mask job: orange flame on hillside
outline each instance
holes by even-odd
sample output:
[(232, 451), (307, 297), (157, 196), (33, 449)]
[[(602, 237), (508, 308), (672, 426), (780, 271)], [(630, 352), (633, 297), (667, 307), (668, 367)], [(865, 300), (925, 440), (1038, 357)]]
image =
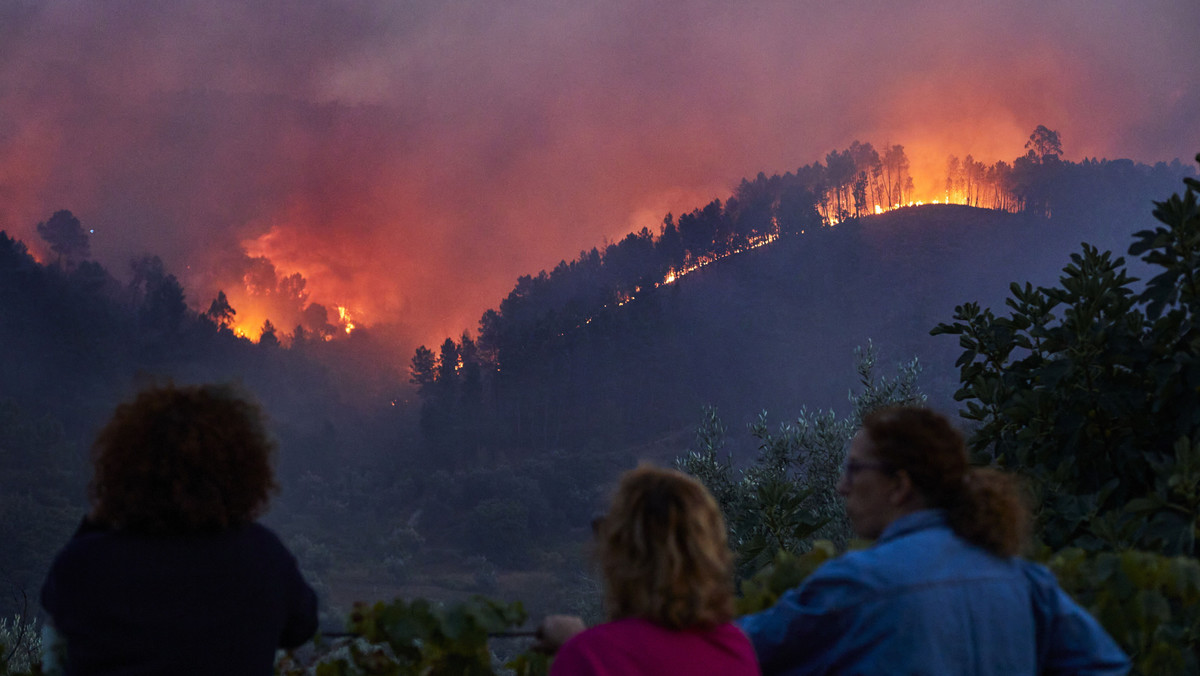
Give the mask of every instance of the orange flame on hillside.
[(234, 266), (235, 270), (209, 278), (207, 286), (223, 291), (234, 314), (221, 322), (237, 335), (253, 342), (259, 342), (265, 329), (273, 330), (280, 342), (291, 343), (297, 339), (330, 341), (351, 334), (363, 325), (364, 313), (357, 299), (369, 298), (369, 291), (361, 288), (360, 280), (332, 273), (329, 247), (318, 243), (305, 244), (289, 234), (284, 224), (274, 224), (258, 237), (241, 241), (244, 253)]
[[(301, 334), (307, 339), (329, 341), (340, 335), (349, 335), (362, 325), (362, 312), (346, 303), (332, 303), (332, 308), (314, 300), (308, 289), (308, 279), (302, 271), (276, 272), (275, 267), (264, 257), (249, 259), (255, 263), (255, 269), (238, 279), (226, 280), (221, 286), (234, 313), (224, 324), (237, 336), (258, 343), (266, 330), (273, 331), (278, 339), (288, 344)], [(317, 289), (317, 299), (321, 298), (321, 290)]]
[[(257, 342), (268, 320), (285, 344), (300, 326), (308, 336), (325, 340), (351, 334), (362, 326), (363, 310), (387, 317), (391, 311), (386, 302), (381, 304), (358, 265), (336, 265), (336, 261), (357, 260), (358, 250), (339, 240), (317, 242), (296, 232), (310, 230), (293, 226), (311, 221), (313, 215), (300, 206), (291, 205), (264, 227), (255, 228), (261, 234), (242, 241), (248, 262), (247, 273), (223, 287), (238, 315), (228, 324), (236, 334)], [(939, 172), (939, 166), (948, 170), (946, 161), (931, 159), (939, 153), (931, 148), (917, 149), (911, 160), (902, 160), (900, 165), (876, 167), (863, 194), (858, 194), (844, 183), (840, 189), (830, 187), (818, 202), (818, 211), (825, 227), (835, 226), (850, 218), (883, 214), (897, 209), (928, 204), (964, 204), (994, 208), (1011, 208), (994, 205), (983, 191), (982, 163), (963, 162), (967, 168), (959, 176)], [(779, 225), (773, 222), (771, 232), (755, 236), (735, 250), (689, 258), (680, 267), (671, 270), (653, 287), (674, 284), (678, 279), (726, 257), (769, 244), (779, 238)], [(615, 306), (626, 305), (649, 289), (639, 288), (610, 302)], [(890, 204), (880, 197), (899, 195), (903, 198)], [(903, 146), (893, 146), (903, 158)], [(325, 232), (337, 232), (332, 224)]]

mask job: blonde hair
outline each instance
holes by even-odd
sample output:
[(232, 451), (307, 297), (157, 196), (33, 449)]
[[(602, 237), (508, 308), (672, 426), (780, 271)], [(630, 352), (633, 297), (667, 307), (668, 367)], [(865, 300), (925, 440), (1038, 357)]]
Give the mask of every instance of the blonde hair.
[(705, 487), (693, 478), (678, 471), (643, 465), (622, 475), (609, 512), (597, 525), (600, 560), (607, 589), (609, 619), (639, 617), (671, 629), (712, 626), (730, 621), (734, 614), (733, 585), (733, 557), (727, 545), (724, 521), (716, 503)]

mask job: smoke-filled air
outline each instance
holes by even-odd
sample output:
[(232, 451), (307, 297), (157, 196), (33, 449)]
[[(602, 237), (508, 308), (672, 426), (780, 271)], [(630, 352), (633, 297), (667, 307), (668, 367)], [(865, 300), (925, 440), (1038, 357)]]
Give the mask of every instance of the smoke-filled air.
[[(995, 591), (990, 567), (878, 554), (908, 536), (898, 520), (917, 517), (976, 558), (1031, 554), (1053, 572), (1004, 565), (1006, 601), (1057, 599), (973, 626), (956, 614), (954, 650), (1020, 648), (1042, 626), (1090, 627), (1114, 673), (1200, 673), (1200, 289), (1200, 181), (1200, 3), (1195, 0), (0, 0), (0, 674), (50, 674), (64, 639), (68, 673), (91, 673), (84, 663), (154, 664), (161, 671), (277, 673), (547, 674), (549, 656), (531, 649), (540, 617), (567, 613), (574, 629), (616, 618), (656, 621), (661, 632), (728, 629), (749, 662), (763, 657), (750, 620), (829, 559), (906, 561), (904, 575), (969, 571)], [(903, 645), (879, 642), (854, 613), (901, 596), (855, 583), (871, 595), (820, 615), (823, 634), (802, 636), (805, 649), (838, 649), (855, 635), (919, 663), (917, 632), (947, 625), (940, 595), (934, 621), (908, 621)], [(192, 545), (213, 536), (241, 553), (217, 565)], [(1007, 665), (1067, 654), (1039, 640)], [(962, 609), (997, 608), (964, 586)], [(216, 663), (243, 649), (259, 670)], [(289, 597), (287, 614), (243, 600)], [(854, 671), (862, 665), (831, 658), (813, 671)]]
[(358, 2), (73, 2), (9, 0), (0, 4), (0, 227), (47, 257), (33, 227), (58, 209), (70, 209), (91, 232), (92, 256), (120, 276), (136, 255), (157, 254), (188, 290), (188, 304), (202, 311), (222, 289), (252, 337), (265, 318), (286, 329), (302, 322), (305, 307), (319, 303), (332, 323), (389, 327), (400, 355), (474, 325), (518, 277), (645, 227), (656, 232), (667, 212), (681, 213), (729, 192), (743, 176), (790, 172), (856, 140), (906, 149), (917, 198), (937, 199), (949, 154), (989, 163), (1020, 156), (1029, 131), (1040, 123), (1062, 134), (1069, 159), (1119, 157), (1150, 162), (1178, 157), (1200, 146), (1200, 44), (1193, 36), (1200, 6), (1185, 1), (960, 3), (619, 1), (613, 2)]

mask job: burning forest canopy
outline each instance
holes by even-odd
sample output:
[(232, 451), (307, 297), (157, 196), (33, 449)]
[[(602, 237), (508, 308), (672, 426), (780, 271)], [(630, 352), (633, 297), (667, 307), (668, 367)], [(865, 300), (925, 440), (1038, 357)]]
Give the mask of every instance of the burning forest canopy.
[[(720, 258), (766, 244), (784, 234), (802, 234), (808, 229), (833, 226), (849, 219), (925, 204), (959, 204), (1012, 212), (1051, 213), (1050, 194), (1074, 171), (1073, 164), (1062, 160), (1063, 144), (1058, 132), (1039, 125), (1024, 144), (1027, 152), (1010, 163), (1002, 160), (987, 165), (970, 155), (947, 157), (941, 175), (917, 178), (905, 147), (897, 144), (878, 150), (870, 143), (852, 142), (847, 149), (830, 151), (825, 158), (784, 174), (743, 179), (724, 204), (719, 199), (680, 215), (678, 224), (669, 212), (654, 233), (647, 226), (600, 250), (583, 251), (568, 267), (606, 267), (607, 273), (587, 281), (614, 288), (604, 291), (616, 305), (632, 299), (638, 291), (663, 285)], [(288, 344), (294, 339), (331, 341), (372, 322), (386, 330), (397, 327), (387, 316), (377, 319), (362, 312), (367, 302), (336, 301), (327, 305), (310, 293), (308, 275), (324, 276), (322, 264), (299, 271), (279, 270), (267, 254), (288, 245), (282, 231), (274, 228), (216, 269), (202, 272), (200, 286), (223, 279), (209, 302), (192, 290), (189, 304), (219, 327), (257, 343), (262, 336)], [(36, 227), (39, 238), (30, 242), (38, 259), (71, 265), (88, 259), (95, 228), (84, 228), (70, 211), (60, 211)], [(167, 274), (158, 256), (145, 256), (130, 263), (132, 288), (143, 283), (147, 265), (158, 266), (157, 275)], [(1152, 169), (1128, 167), (1118, 162), (1108, 173), (1131, 181)], [(171, 273), (176, 278), (196, 279), (190, 265), (185, 270)], [(1177, 176), (1183, 170), (1176, 159), (1170, 173)], [(363, 299), (363, 290), (342, 294)], [(489, 315), (485, 314), (480, 327), (486, 332)], [(1088, 167), (1097, 161), (1085, 159), (1081, 166)], [(633, 251), (648, 247), (655, 253)], [(398, 353), (410, 349), (401, 343)]]
[[(345, 306), (327, 307), (310, 299), (305, 276), (280, 273), (266, 257), (250, 258), (238, 285), (219, 291), (211, 301), (187, 301), (193, 294), (157, 256), (145, 256), (130, 263), (131, 281), (123, 282), (90, 257), (93, 232), (70, 212), (61, 210), (36, 226), (43, 264), (26, 253), (27, 244), (8, 238), (12, 271), (22, 271), (8, 290), (14, 306), (10, 316), (36, 318), (59, 303), (72, 302), (83, 306), (22, 333), (31, 351), (49, 333), (88, 337), (44, 364), (49, 372), (86, 373), (91, 355), (105, 354), (110, 376), (125, 373), (189, 374), (189, 379), (223, 379), (246, 371), (274, 384), (287, 369), (268, 350), (295, 354), (288, 368), (307, 372), (309, 363), (320, 366), (340, 396), (370, 411), (383, 404), (403, 408), (416, 403), (407, 381), (417, 385), (426, 405), (441, 383), (465, 379), (494, 392), (502, 379), (540, 377), (532, 365), (561, 363), (565, 357), (554, 352), (623, 305), (636, 315), (664, 291), (710, 264), (788, 240), (803, 248), (821, 245), (819, 235), (889, 211), (921, 208), (904, 146), (894, 145), (882, 152), (857, 141), (793, 172), (742, 180), (731, 196), (664, 218), (656, 233), (644, 228), (537, 275), (522, 275), (509, 295), (480, 318), (478, 333), (460, 332), (400, 357), (393, 336), (376, 331)], [(1027, 139), (1025, 155), (988, 165), (968, 157), (949, 157), (929, 207), (963, 205), (994, 213), (1048, 220), (1055, 234), (1120, 247), (1132, 224), (1145, 221), (1147, 201), (1170, 190), (1188, 170), (1178, 163), (1149, 166), (1127, 161), (1062, 161), (1062, 140), (1057, 132), (1040, 125)], [(26, 368), (14, 363), (13, 383), (33, 381)], [(22, 291), (38, 274), (47, 288)], [(859, 342), (874, 336), (867, 330), (845, 340)], [(254, 363), (278, 363), (265, 371)], [(689, 411), (706, 402), (689, 401)]]
[(188, 291), (188, 302), (200, 312), (224, 289), (241, 331), (254, 338), (267, 318), (283, 334), (298, 326), (344, 329), (342, 314), (396, 336), (399, 355), (470, 327), (523, 274), (644, 227), (656, 232), (666, 212), (684, 213), (728, 192), (741, 176), (784, 174), (801, 162), (828, 161), (829, 148), (851, 149), (853, 139), (872, 142), (889, 169), (896, 145), (903, 144), (914, 186), (887, 180), (880, 205), (941, 199), (948, 155), (988, 165), (1022, 155), (1025, 137), (1038, 123), (1063, 132), (1069, 157), (1170, 158), (1200, 144), (1199, 97), (1191, 68), (1200, 58), (1190, 28), (1200, 21), (1195, 3), (1159, 0), (1130, 9), (1121, 2), (1053, 5), (1025, 0), (969, 9), (942, 0), (900, 10), (875, 2), (828, 5), (772, 3), (751, 9), (699, 0), (586, 4), (526, 0), (502, 4), (327, 0), (305, 5), (219, 1), (77, 3), (49, 0), (0, 3), (0, 228), (40, 250), (34, 227), (59, 209), (69, 209), (92, 230), (93, 257), (126, 283), (129, 259), (158, 255)]

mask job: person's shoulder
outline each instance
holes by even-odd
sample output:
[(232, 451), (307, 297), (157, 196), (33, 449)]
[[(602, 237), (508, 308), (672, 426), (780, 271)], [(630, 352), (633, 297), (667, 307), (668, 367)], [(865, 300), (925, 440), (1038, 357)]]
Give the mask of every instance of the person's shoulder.
[(806, 580), (807, 586), (834, 586), (855, 588), (862, 587), (872, 587), (878, 584), (881, 577), (894, 562), (890, 562), (885, 550), (878, 546), (874, 546), (865, 549), (849, 551), (822, 564)]
[(1032, 596), (1040, 602), (1045, 603), (1057, 599), (1061, 592), (1061, 588), (1055, 574), (1047, 567), (1041, 564), (1021, 558), (1015, 558), (1014, 563), (1020, 570), (1029, 585)]
[(619, 640), (628, 636), (641, 636), (647, 633), (656, 633), (665, 630), (650, 621), (636, 617), (628, 617), (597, 624), (572, 638), (585, 638), (585, 642), (590, 642), (614, 640)]
[(662, 639), (664, 634), (670, 634), (672, 631), (645, 619), (636, 617), (626, 617), (595, 625), (574, 636), (563, 645), (563, 649), (569, 648), (585, 652), (611, 645), (625, 645), (648, 642), (653, 643)]
[(54, 560), (54, 566), (67, 565), (79, 561), (88, 562), (105, 553), (124, 548), (124, 543), (129, 539), (128, 535), (120, 531), (103, 528), (82, 528), (64, 544), (57, 554)]
[(242, 537), (250, 540), (262, 542), (282, 545), (282, 540), (273, 530), (258, 522), (250, 522), (238, 528), (238, 530)]
[(81, 529), (55, 554), (50, 564), (42, 589), (42, 603), (49, 610), (53, 607), (55, 597), (63, 595), (72, 596), (68, 589), (95, 587), (98, 579), (115, 572), (125, 570), (129, 565), (137, 562), (136, 553), (131, 551), (128, 545), (129, 537), (119, 531), (104, 529)]
[(985, 553), (961, 538), (931, 510), (912, 515), (907, 526), (886, 534), (871, 546), (864, 549), (851, 551), (842, 557), (842, 565), (859, 573), (872, 572), (890, 573), (900, 570), (916, 572), (927, 564), (935, 564), (948, 558), (958, 560), (965, 556), (969, 556), (977, 550), (981, 556)]
[(248, 546), (264, 554), (271, 554), (288, 559), (293, 558), (289, 550), (278, 535), (271, 529), (257, 522), (252, 522), (234, 529), (232, 534)]
[(1057, 578), (1049, 568), (1042, 564), (1019, 557), (1015, 557), (1013, 561), (1032, 582), (1039, 584), (1057, 586)]
[(837, 590), (835, 595), (843, 603), (854, 605), (863, 594), (872, 595), (883, 589), (891, 588), (924, 569), (927, 558), (945, 555), (948, 539), (943, 533), (922, 531), (902, 538), (878, 542), (869, 547), (849, 551), (822, 564), (806, 579), (801, 588), (811, 593), (818, 593), (830, 599), (831, 590)]
[(598, 648), (610, 643), (621, 633), (620, 629), (614, 630), (613, 622), (608, 622), (590, 627), (568, 639), (558, 650), (555, 657), (556, 661), (568, 661), (593, 652)]
[(710, 636), (725, 644), (736, 647), (744, 647), (753, 656), (753, 645), (750, 639), (743, 630), (736, 622), (730, 621), (711, 628), (707, 630)]

